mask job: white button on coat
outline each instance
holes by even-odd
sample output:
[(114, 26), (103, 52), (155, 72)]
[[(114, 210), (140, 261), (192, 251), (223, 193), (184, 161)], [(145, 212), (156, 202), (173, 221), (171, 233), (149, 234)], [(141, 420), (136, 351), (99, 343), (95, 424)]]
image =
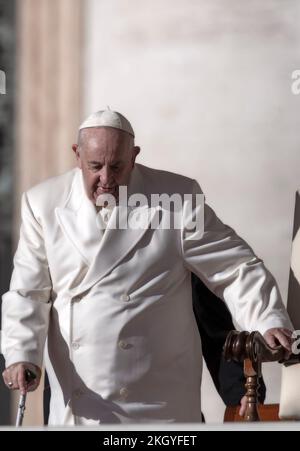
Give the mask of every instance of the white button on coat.
[(125, 341), (121, 340), (119, 342), (119, 347), (122, 349), (126, 349), (127, 347), (127, 343)]
[(129, 394), (129, 390), (125, 387), (124, 387), (120, 389), (120, 393), (121, 397), (125, 399), (126, 398), (127, 398)]
[(77, 342), (73, 342), (72, 345), (71, 344), (73, 350), (78, 350), (80, 348), (80, 344)]
[(121, 295), (120, 300), (124, 302), (126, 302), (130, 300), (130, 296), (129, 295), (124, 293), (124, 294)]

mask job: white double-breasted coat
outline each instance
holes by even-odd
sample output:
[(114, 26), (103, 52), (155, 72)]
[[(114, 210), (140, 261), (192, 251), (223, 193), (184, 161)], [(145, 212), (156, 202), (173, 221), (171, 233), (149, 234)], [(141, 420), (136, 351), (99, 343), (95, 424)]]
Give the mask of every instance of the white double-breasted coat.
[[(183, 228), (164, 229), (145, 227), (138, 229), (106, 229), (102, 239), (95, 220), (96, 210), (85, 194), (81, 170), (75, 169), (64, 175), (50, 179), (26, 192), (22, 199), (22, 224), (19, 244), (14, 261), (14, 270), (9, 293), (4, 294), (2, 312), (3, 320), (2, 349), (7, 365), (21, 361), (29, 361), (41, 367), (44, 355), (51, 388), (50, 424), (59, 425), (140, 422), (201, 422), (200, 389), (202, 365), (200, 338), (193, 313), (190, 276), (193, 271), (220, 297), (226, 302), (233, 316), (242, 328), (263, 332), (272, 327), (291, 327), (274, 279), (246, 243), (229, 227), (223, 224), (209, 207), (205, 206), (204, 233), (201, 239), (187, 239)], [(201, 192), (197, 182), (189, 178), (136, 164), (131, 176), (128, 193), (141, 192), (148, 198), (151, 193), (183, 194)], [(129, 208), (129, 212), (115, 206), (109, 222), (129, 213), (145, 220), (143, 224), (149, 224), (156, 214), (163, 223), (166, 212), (162, 208), (143, 205)]]

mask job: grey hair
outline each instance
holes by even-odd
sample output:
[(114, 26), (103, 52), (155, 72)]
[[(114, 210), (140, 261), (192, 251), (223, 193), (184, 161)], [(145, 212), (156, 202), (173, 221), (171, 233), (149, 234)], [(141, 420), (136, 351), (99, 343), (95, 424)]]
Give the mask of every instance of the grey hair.
[[(77, 140), (78, 150), (80, 154), (80, 151), (83, 146), (84, 136), (86, 129), (82, 129), (78, 132)], [(132, 149), (135, 145), (135, 141), (134, 137), (130, 134), (124, 131), (123, 133), (125, 133), (129, 138), (130, 146)], [(99, 127), (98, 127), (96, 128), (101, 128)]]

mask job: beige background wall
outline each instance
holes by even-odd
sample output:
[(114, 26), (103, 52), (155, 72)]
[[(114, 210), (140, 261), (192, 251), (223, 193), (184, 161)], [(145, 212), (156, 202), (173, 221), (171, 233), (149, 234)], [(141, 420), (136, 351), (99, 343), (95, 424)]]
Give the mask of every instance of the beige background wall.
[[(152, 0), (86, 0), (84, 72), (82, 117), (107, 105), (128, 115), (136, 131), (138, 144), (143, 147), (139, 161), (148, 165), (182, 173), (197, 178), (205, 192), (208, 200), (223, 220), (233, 226), (254, 248), (277, 278), (284, 300), (287, 294), (295, 190), (300, 186), (300, 137), (299, 126), (300, 98), (291, 94), (291, 72), (300, 66), (299, 52), (300, 36), (300, 4), (298, 0), (253, 0), (249, 2), (238, 0)], [(209, 421), (222, 420), (223, 408), (205, 373), (203, 389), (204, 412)], [(265, 369), (268, 391), (268, 402), (278, 402), (280, 372), (276, 365), (268, 364)]]

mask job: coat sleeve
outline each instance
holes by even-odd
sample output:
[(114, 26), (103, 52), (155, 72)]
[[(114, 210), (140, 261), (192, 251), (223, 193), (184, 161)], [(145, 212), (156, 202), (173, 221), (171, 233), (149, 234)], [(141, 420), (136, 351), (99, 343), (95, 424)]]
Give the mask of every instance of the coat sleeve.
[(22, 221), (18, 246), (14, 259), (14, 268), (9, 291), (2, 296), (2, 331), (1, 350), (4, 355), (7, 367), (16, 362), (30, 362), (41, 367), (45, 342), (48, 330), (50, 308), (51, 282), (45, 248), (42, 228), (34, 215), (27, 196), (26, 192), (22, 198), (22, 205), (21, 209)]
[[(189, 223), (184, 219), (181, 236), (182, 253), (185, 266), (199, 277), (212, 292), (226, 303), (234, 319), (242, 330), (252, 331), (256, 330), (263, 334), (269, 329), (275, 327), (284, 327), (292, 329), (290, 320), (282, 302), (278, 288), (273, 277), (263, 264), (262, 260), (257, 257), (247, 243), (237, 235), (232, 228), (222, 223), (211, 208), (204, 201), (203, 205), (204, 213), (204, 224), (202, 236), (198, 232), (194, 233), (183, 226)], [(201, 194), (202, 192), (197, 182), (193, 181), (192, 194)]]

